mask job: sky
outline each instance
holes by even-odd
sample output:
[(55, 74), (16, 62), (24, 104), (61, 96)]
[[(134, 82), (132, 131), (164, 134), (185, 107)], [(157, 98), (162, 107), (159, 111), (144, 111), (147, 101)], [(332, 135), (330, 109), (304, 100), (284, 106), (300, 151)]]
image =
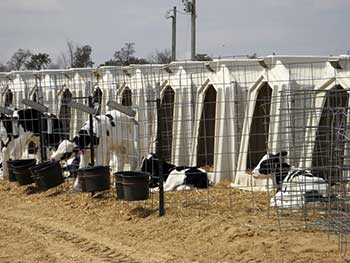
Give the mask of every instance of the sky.
[[(54, 60), (66, 47), (66, 41), (70, 40), (82, 45), (89, 44), (93, 50), (93, 60), (98, 64), (110, 59), (126, 42), (135, 42), (136, 56), (146, 58), (157, 50), (171, 49), (171, 21), (165, 18), (166, 11), (176, 5), (179, 11), (183, 10), (182, 0), (40, 0), (0, 0), (0, 62), (5, 63), (18, 48), (28, 49), (34, 52), (48, 52)], [(260, 56), (274, 54), (281, 55), (333, 55), (346, 54), (350, 49), (350, 34), (348, 29), (350, 22), (350, 0), (197, 0), (197, 53), (205, 53), (214, 57), (222, 57), (257, 53)], [(190, 52), (190, 16), (178, 13), (177, 30), (177, 58), (188, 59)]]

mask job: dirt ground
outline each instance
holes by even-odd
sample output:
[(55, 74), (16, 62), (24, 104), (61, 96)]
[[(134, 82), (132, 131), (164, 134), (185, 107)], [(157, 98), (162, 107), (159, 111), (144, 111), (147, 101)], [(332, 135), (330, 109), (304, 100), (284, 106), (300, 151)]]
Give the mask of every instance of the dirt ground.
[(223, 185), (203, 191), (166, 193), (167, 208), (165, 217), (158, 217), (156, 197), (146, 202), (124, 202), (116, 200), (112, 191), (96, 197), (81, 193), (67, 193), (69, 184), (41, 193), (33, 193), (29, 187), (20, 187), (6, 181), (0, 181), (0, 262), (116, 262), (162, 263), (167, 262), (229, 263), (244, 262), (344, 262), (345, 260), (341, 255), (335, 238), (330, 238), (324, 233), (291, 227), (281, 230), (272, 210), (268, 213), (268, 198), (264, 195), (229, 189)]

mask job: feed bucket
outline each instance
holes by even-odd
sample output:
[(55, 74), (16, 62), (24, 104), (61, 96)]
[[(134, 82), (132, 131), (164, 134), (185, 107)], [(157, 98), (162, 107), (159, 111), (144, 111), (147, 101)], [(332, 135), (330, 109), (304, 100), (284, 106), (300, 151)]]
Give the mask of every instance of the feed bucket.
[(7, 160), (8, 172), (8, 177), (9, 175), (8, 180), (11, 182), (15, 182), (16, 180), (16, 179), (13, 169), (13, 165), (17, 163), (23, 161), (21, 160), (9, 160), (8, 162)]
[(109, 166), (97, 166), (95, 167), (89, 167), (81, 169), (78, 170), (79, 183), (83, 192), (95, 192), (109, 190), (110, 188), (110, 170)]
[(130, 171), (126, 172), (121, 172), (122, 174), (122, 181), (124, 197), (124, 200), (131, 201), (136, 201), (147, 200), (149, 197), (149, 182), (150, 174), (145, 172), (141, 172)]
[(124, 189), (122, 183), (122, 177), (124, 172), (117, 172), (113, 174), (115, 178), (115, 182), (116, 194), (117, 199), (122, 200), (124, 199)]
[(63, 183), (65, 181), (64, 180), (61, 167), (58, 161), (48, 161), (34, 166), (30, 168), (32, 175), (33, 180), (37, 186), (40, 190), (45, 191), (49, 189), (57, 186)]
[(34, 182), (31, 176), (32, 176), (30, 169), (32, 167), (36, 164), (36, 160), (34, 159), (24, 159), (22, 160), (15, 160), (14, 164), (13, 162), (12, 164), (13, 172), (19, 185), (26, 185), (31, 184)]

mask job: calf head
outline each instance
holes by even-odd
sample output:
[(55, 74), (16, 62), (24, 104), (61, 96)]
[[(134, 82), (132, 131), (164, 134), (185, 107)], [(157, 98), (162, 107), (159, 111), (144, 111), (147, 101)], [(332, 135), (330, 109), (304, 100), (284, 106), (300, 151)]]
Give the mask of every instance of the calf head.
[(260, 165), (259, 173), (262, 174), (271, 174), (275, 175), (277, 185), (280, 185), (285, 177), (287, 176), (290, 169), (290, 165), (284, 161), (284, 157), (287, 155), (287, 151), (283, 151), (276, 154), (269, 154), (269, 155), (268, 159), (264, 160)]
[(56, 151), (52, 154), (51, 159), (54, 160), (62, 160), (67, 159), (72, 155), (75, 150), (77, 146), (74, 142), (67, 140), (63, 140), (59, 145)]
[(1, 149), (2, 151), (2, 148), (7, 147), (8, 143), (11, 141), (11, 137), (13, 133), (12, 124), (12, 119), (3, 114), (0, 114), (0, 123)]
[[(63, 140), (59, 145), (56, 151), (51, 157), (51, 159), (58, 160), (68, 159), (68, 158), (72, 156), (73, 153), (77, 151), (81, 151), (88, 148), (90, 146), (91, 142), (91, 137), (88, 132), (88, 131), (83, 129), (81, 130), (80, 130), (78, 135), (76, 136), (71, 140)], [(99, 141), (99, 138), (95, 135), (94, 134), (93, 139), (94, 145), (98, 145)]]
[[(152, 153), (142, 160), (142, 164), (141, 169), (142, 171), (150, 173), (152, 175), (150, 183), (150, 187), (154, 187), (158, 186), (159, 182), (159, 173), (160, 161), (157, 155)], [(175, 169), (175, 165), (170, 164), (165, 161), (162, 161), (162, 168), (163, 178), (165, 182), (169, 175), (169, 174), (174, 167)]]
[[(79, 150), (83, 150), (88, 148), (91, 144), (91, 137), (88, 131), (84, 129), (80, 130), (78, 135), (77, 136), (73, 138), (73, 141), (76, 145)], [(94, 145), (98, 145), (99, 143), (99, 138), (94, 134), (92, 137), (93, 143)]]

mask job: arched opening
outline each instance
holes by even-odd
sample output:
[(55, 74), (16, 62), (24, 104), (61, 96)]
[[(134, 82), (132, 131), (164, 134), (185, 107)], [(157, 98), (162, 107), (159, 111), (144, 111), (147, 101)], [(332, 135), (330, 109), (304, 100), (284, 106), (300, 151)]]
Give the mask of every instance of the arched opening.
[(340, 178), (341, 173), (340, 169), (344, 161), (344, 152), (345, 142), (343, 134), (345, 133), (347, 114), (347, 108), (349, 97), (346, 91), (339, 85), (337, 85), (326, 93), (326, 98), (319, 124), (317, 129), (312, 159), (312, 171), (313, 175), (327, 179), (330, 183), (338, 181)]
[(216, 101), (217, 93), (213, 85), (209, 85), (205, 93), (205, 96), (203, 104), (203, 108), (200, 121), (199, 130), (197, 150), (197, 166), (202, 167), (207, 166), (208, 168), (213, 166), (214, 162), (214, 153), (215, 131), (215, 125), (216, 105)]
[(65, 90), (62, 95), (61, 106), (60, 105), (59, 117), (60, 121), (61, 119), (62, 126), (62, 130), (64, 133), (64, 137), (65, 137), (69, 138), (70, 130), (71, 110), (71, 109), (69, 106), (69, 104), (72, 100), (72, 94), (69, 89), (65, 89)]
[(98, 87), (97, 86), (93, 93), (93, 101), (94, 107), (96, 111), (95, 111), (97, 115), (100, 115), (101, 113), (102, 98), (103, 94), (102, 90)]
[(32, 101), (38, 103), (38, 90), (36, 87), (35, 90), (32, 96)]
[(175, 93), (171, 86), (167, 86), (164, 91), (162, 99), (161, 98), (160, 119), (161, 140), (160, 149), (162, 158), (166, 161), (171, 161), (172, 143), (173, 120), (174, 106)]
[(32, 141), (30, 141), (28, 145), (28, 154), (35, 154), (37, 153), (37, 149), (36, 144)]
[(43, 104), (44, 102), (44, 98), (45, 100), (44, 96), (43, 91), (41, 86), (36, 86), (33, 88), (32, 95), (32, 101), (37, 102), (35, 103)]
[(255, 103), (255, 107), (253, 117), (251, 123), (249, 138), (249, 143), (247, 155), (247, 169), (254, 169), (257, 165), (263, 156), (266, 154), (268, 146), (270, 115), (271, 98), (272, 90), (268, 83), (264, 83), (258, 92), (258, 95)]
[(125, 87), (122, 93), (122, 102), (121, 104), (125, 106), (130, 106), (128, 107), (132, 106), (132, 94), (131, 90), (127, 87)]
[(8, 89), (5, 94), (5, 101), (4, 106), (7, 107), (8, 107), (13, 104), (13, 92), (9, 89)]

